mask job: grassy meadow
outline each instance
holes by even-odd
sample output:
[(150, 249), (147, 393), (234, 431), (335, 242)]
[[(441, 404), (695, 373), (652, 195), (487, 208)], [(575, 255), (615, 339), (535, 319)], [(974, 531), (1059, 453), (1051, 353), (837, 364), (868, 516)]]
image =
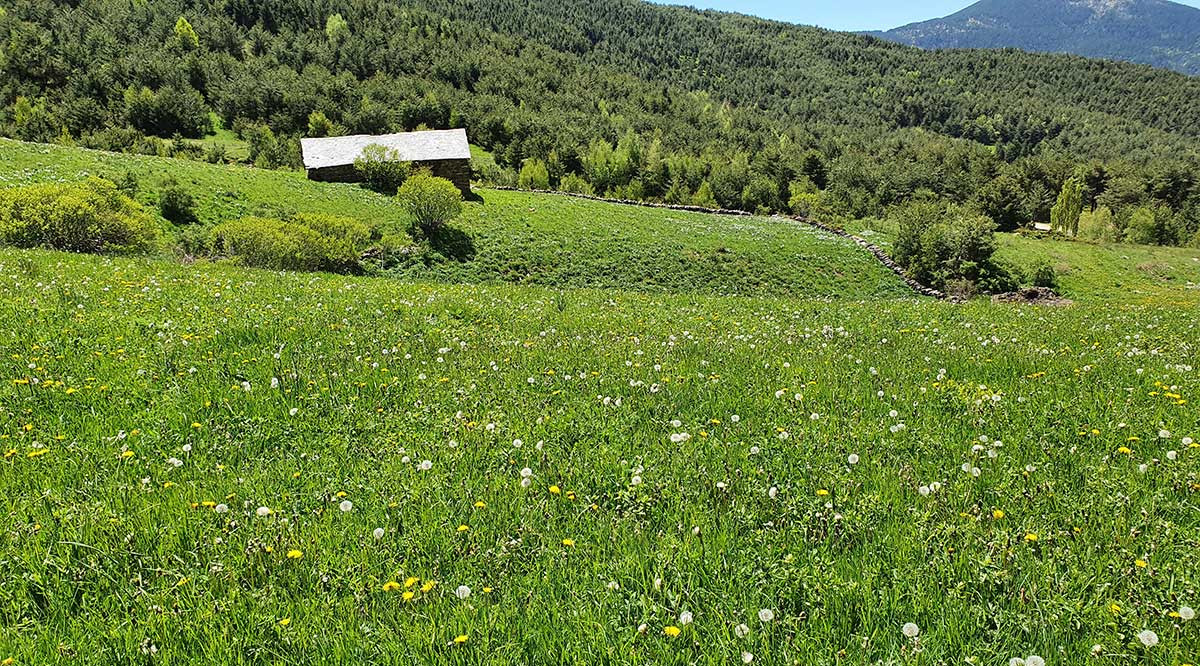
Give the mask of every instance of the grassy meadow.
[(1052, 664), (1180, 666), (1200, 659), (1200, 627), (1190, 609), (1200, 605), (1200, 437), (1197, 310), (1167, 301), (1089, 304), (1047, 309), (905, 300), (844, 301), (716, 297), (505, 285), (440, 284), (267, 272), (156, 259), (115, 259), (0, 249), (0, 498), (0, 658), (6, 664), (419, 663), (564, 664), (1001, 664), (1035, 655)]
[[(912, 292), (887, 269), (846, 240), (789, 220), (758, 217), (728, 217), (623, 206), (564, 197), (481, 189), (479, 201), (467, 203), (463, 217), (452, 225), (468, 238), (438, 261), (412, 263), (393, 272), (393, 276), (412, 281), (462, 283), (515, 283), (568, 288), (618, 288), (652, 292), (794, 296), (869, 299), (911, 296)], [(171, 176), (195, 195), (200, 226), (251, 216), (279, 217), (301, 212), (341, 215), (402, 229), (408, 225), (392, 200), (351, 184), (324, 184), (307, 181), (303, 173), (266, 170), (0, 140), (0, 187), (46, 182), (75, 182), (94, 175), (116, 181), (131, 173), (141, 185), (137, 199), (153, 209), (161, 181)]]

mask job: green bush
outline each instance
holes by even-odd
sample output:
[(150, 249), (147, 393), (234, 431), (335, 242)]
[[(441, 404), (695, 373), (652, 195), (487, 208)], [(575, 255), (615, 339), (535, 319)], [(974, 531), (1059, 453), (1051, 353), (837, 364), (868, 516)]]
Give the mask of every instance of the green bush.
[(527, 190), (535, 190), (542, 191), (550, 189), (550, 175), (545, 163), (536, 159), (528, 159), (525, 162), (518, 176), (518, 185), (520, 189)]
[(1059, 285), (1057, 273), (1054, 267), (1047, 262), (1041, 262), (1033, 268), (1030, 280), (1033, 286), (1053, 289), (1057, 289)]
[(199, 221), (195, 210), (196, 204), (193, 195), (174, 178), (164, 180), (160, 189), (158, 206), (161, 216), (171, 222), (178, 225), (194, 224)]
[(288, 220), (252, 217), (222, 224), (213, 229), (212, 247), (214, 252), (246, 266), (280, 270), (311, 271), (324, 271), (342, 273), (361, 273), (360, 255), (372, 237), (368, 226), (356, 220), (324, 215), (298, 215)]
[(360, 156), (354, 161), (355, 168), (367, 188), (379, 193), (393, 197), (411, 174), (411, 163), (402, 161), (398, 152), (380, 145), (373, 144), (365, 147)]
[(160, 230), (154, 218), (137, 203), (125, 195), (110, 181), (93, 178), (82, 182), (70, 184), (40, 184), (0, 191), (0, 242), (24, 248), (39, 247), (85, 253), (137, 254), (154, 250), (160, 238)]
[(934, 200), (923, 200), (896, 207), (889, 213), (889, 221), (895, 224), (898, 230), (894, 246), (894, 259), (921, 283), (941, 289), (953, 283), (961, 290), (963, 281), (971, 283), (976, 291), (991, 293), (1010, 291), (1018, 286), (1011, 270), (993, 260), (997, 245), (994, 234), (996, 226), (990, 219), (969, 209)]
[(398, 191), (397, 200), (409, 214), (418, 228), (428, 237), (434, 235), (441, 227), (461, 214), (462, 210), (462, 196), (460, 190), (450, 181), (434, 176), (425, 169), (411, 176)]
[(562, 178), (558, 189), (562, 192), (589, 195), (593, 195), (594, 191), (590, 184), (580, 176), (574, 173), (569, 173)]

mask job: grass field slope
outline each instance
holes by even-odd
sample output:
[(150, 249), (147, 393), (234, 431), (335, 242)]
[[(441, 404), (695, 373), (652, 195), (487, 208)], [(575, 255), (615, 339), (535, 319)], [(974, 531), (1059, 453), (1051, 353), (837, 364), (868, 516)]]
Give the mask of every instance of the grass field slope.
[[(513, 282), (559, 287), (609, 288), (718, 294), (784, 295), (841, 298), (891, 298), (913, 294), (896, 276), (851, 242), (789, 220), (760, 217), (732, 217), (631, 207), (553, 196), (481, 189), (481, 201), (467, 204), (465, 215), (453, 225), (466, 235), (439, 260), (415, 263), (396, 272), (397, 276), (413, 280), (460, 282)], [(200, 224), (213, 224), (250, 215), (278, 216), (293, 213), (323, 213), (354, 217), (373, 223), (403, 225), (402, 214), (390, 199), (352, 185), (310, 183), (302, 173), (264, 170), (0, 140), (0, 186), (47, 182), (74, 182), (93, 175), (117, 180), (130, 173), (144, 186), (139, 199), (153, 207), (156, 187), (167, 177), (176, 179), (196, 195)]]
[(1200, 340), (1195, 308), (1130, 305), (1041, 309), (909, 300), (868, 302), (706, 297), (533, 287), (427, 284), (5, 249), (0, 251), (0, 632), (0, 658), (9, 663), (291, 663), (1000, 664), (1037, 654), (1048, 663), (1177, 666), (1200, 655), (1200, 568), (1200, 467), (1197, 358)]

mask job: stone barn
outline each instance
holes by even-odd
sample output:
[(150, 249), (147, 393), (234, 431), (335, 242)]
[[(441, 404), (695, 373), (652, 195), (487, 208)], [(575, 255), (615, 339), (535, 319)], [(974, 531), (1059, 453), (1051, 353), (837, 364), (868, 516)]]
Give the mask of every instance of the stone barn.
[(449, 180), (461, 190), (465, 198), (470, 197), (470, 151), (465, 129), (425, 131), (384, 135), (362, 135), (322, 138), (306, 138), (301, 141), (304, 165), (310, 180), (326, 182), (357, 182), (361, 180), (353, 164), (368, 145), (379, 145), (397, 152), (402, 161), (410, 162), (416, 168), (427, 168), (436, 176)]

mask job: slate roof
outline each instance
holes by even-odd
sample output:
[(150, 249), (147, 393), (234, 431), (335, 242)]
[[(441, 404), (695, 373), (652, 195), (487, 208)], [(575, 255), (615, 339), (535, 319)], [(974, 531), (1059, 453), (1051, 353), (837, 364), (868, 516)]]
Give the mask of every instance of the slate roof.
[(469, 160), (471, 156), (465, 129), (411, 132), (376, 136), (360, 135), (324, 138), (307, 138), (301, 140), (304, 165), (306, 169), (315, 169), (340, 166), (352, 164), (366, 146), (376, 144), (396, 150), (403, 161)]

